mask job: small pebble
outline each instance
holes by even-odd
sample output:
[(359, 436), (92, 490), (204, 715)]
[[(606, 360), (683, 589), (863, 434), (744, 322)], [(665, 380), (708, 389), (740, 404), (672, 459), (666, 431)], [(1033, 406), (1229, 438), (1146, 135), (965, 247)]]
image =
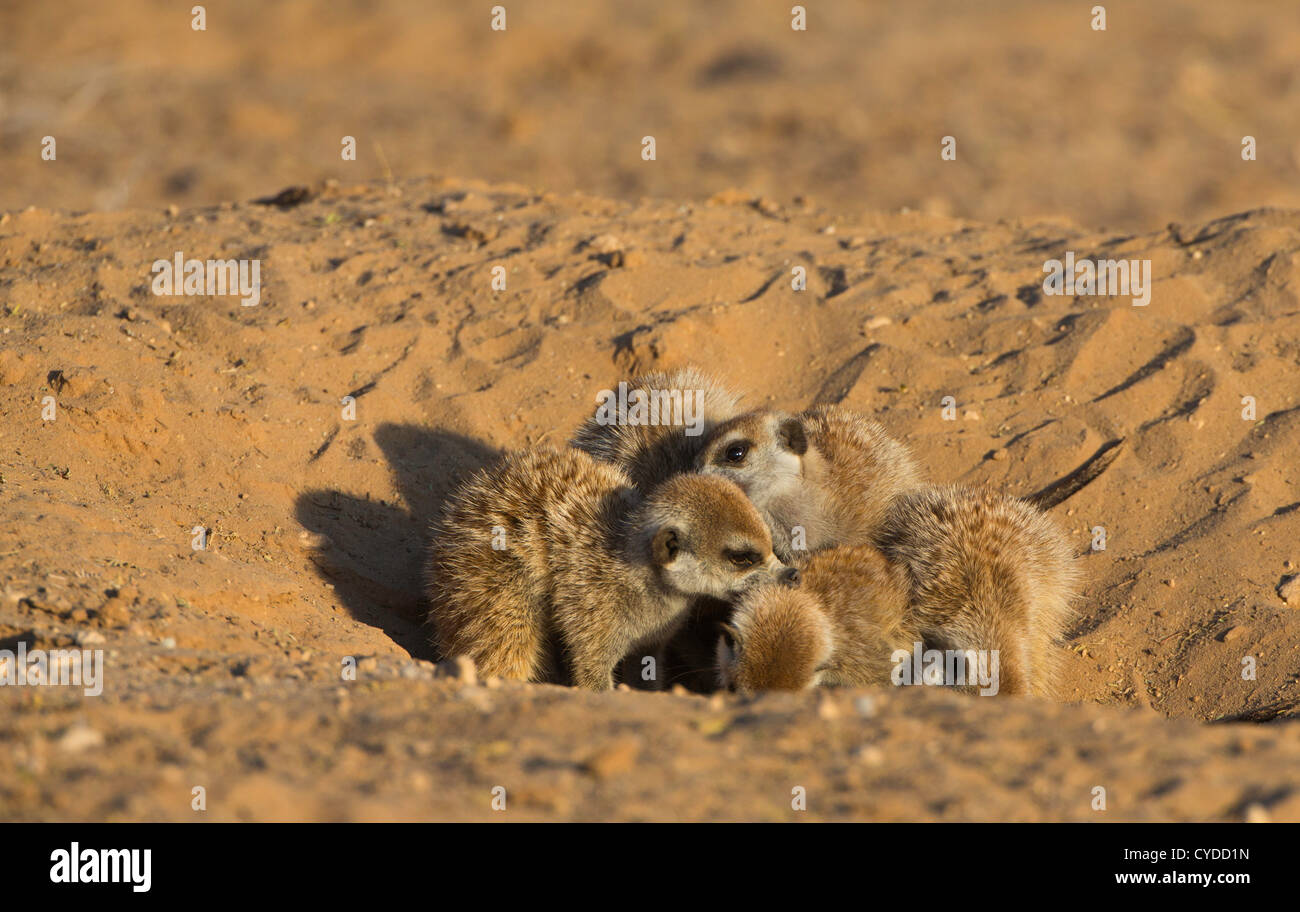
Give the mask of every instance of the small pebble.
[(1246, 808), (1245, 815), (1245, 819), (1247, 823), (1271, 823), (1271, 816), (1265, 808), (1258, 804), (1251, 804)]
[(374, 656), (357, 657), (356, 664), (356, 671), (359, 676), (364, 674), (369, 675), (378, 672), (379, 668), (378, 659)]
[(330, 549), (333, 544), (332, 540), (324, 533), (314, 532), (304, 530), (298, 534), (298, 544), (301, 549), (307, 551), (322, 551)]
[(857, 759), (861, 762), (869, 766), (876, 767), (882, 766), (886, 760), (883, 752), (880, 748), (873, 746), (867, 746), (860, 749), (857, 753)]
[(824, 720), (833, 720), (839, 718), (840, 714), (840, 710), (834, 699), (826, 694), (822, 694), (819, 700), (817, 711), (820, 718)]
[(97, 731), (87, 726), (81, 725), (69, 728), (60, 738), (57, 745), (60, 750), (70, 753), (79, 753), (88, 749), (99, 747), (104, 744), (104, 736)]
[(1276, 591), (1286, 604), (1300, 604), (1300, 575), (1293, 575), (1283, 579), (1278, 586)]
[(634, 768), (641, 751), (640, 740), (631, 735), (613, 740), (596, 751), (584, 765), (584, 769), (599, 779), (606, 779), (629, 771)]
[(468, 685), (455, 692), (458, 698), (468, 703), (483, 713), (490, 713), (494, 707), (486, 689), (475, 685)]
[(475, 686), (478, 681), (476, 667), (472, 657), (461, 655), (444, 662), (439, 667), (441, 676), (456, 680), (467, 686)]

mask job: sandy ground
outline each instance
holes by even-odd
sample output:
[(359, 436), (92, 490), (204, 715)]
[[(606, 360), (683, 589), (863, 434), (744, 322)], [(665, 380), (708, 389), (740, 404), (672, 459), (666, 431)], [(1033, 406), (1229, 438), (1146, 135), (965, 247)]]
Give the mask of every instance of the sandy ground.
[[(1276, 590), (1297, 569), (1300, 325), (1293, 277), (1300, 263), (1300, 213), (1266, 210), (1149, 234), (1095, 233), (1053, 220), (981, 224), (915, 214), (850, 218), (814, 207), (785, 208), (726, 193), (707, 201), (629, 203), (501, 185), (430, 179), (328, 187), (293, 209), (242, 203), (194, 209), (71, 215), (33, 209), (0, 216), (4, 452), (0, 456), (0, 642), (47, 649), (78, 644), (107, 650), (104, 696), (84, 698), (69, 688), (4, 688), (0, 702), (0, 816), (9, 819), (492, 819), (491, 788), (506, 787), (510, 818), (781, 819), (1300, 819), (1300, 614)], [(900, 691), (759, 697), (582, 693), (544, 686), (487, 686), (436, 676), (422, 631), (419, 575), (426, 523), (457, 478), (503, 447), (562, 441), (620, 373), (687, 360), (719, 368), (758, 405), (839, 401), (872, 414), (914, 447), (930, 476), (1027, 494), (1074, 470), (1110, 440), (1124, 441), (1102, 474), (1053, 511), (1077, 548), (1088, 578), (1069, 637), (1068, 705)], [(1147, 308), (1120, 298), (1041, 295), (1042, 262), (1064, 252), (1151, 259), (1156, 280)], [(149, 263), (175, 255), (261, 258), (264, 290), (256, 308), (229, 297), (158, 297), (149, 292)], [(364, 657), (357, 682), (340, 680), (343, 656)], [(808, 291), (790, 290), (794, 264), (808, 267)], [(491, 266), (506, 267), (507, 291), (490, 292)], [(808, 790), (808, 811), (789, 809), (794, 786)], [(957, 398), (958, 420), (942, 420), (941, 396)], [(191, 810), (192, 787), (207, 788), (208, 810)], [(1257, 398), (1257, 420), (1242, 420), (1242, 396)], [(1092, 810), (1094, 787), (1107, 789), (1107, 811)], [(191, 548), (194, 528), (208, 529), (206, 551)], [(1096, 526), (1106, 528), (1106, 550), (1090, 549)], [(357, 419), (343, 418), (341, 397), (352, 394)]]
[[(1111, 2), (1107, 32), (1089, 30), (1089, 4), (1046, 2), (811, 3), (808, 32), (791, 32), (787, 4), (515, 0), (504, 34), (489, 31), (490, 6), (411, 0), (208, 4), (208, 31), (190, 30), (190, 3), (81, 1), (0, 5), (0, 649), (103, 649), (104, 695), (63, 687), (0, 687), (0, 820), (1300, 820), (1300, 581), (1300, 390), (1300, 302), (1300, 147), (1300, 19), (1267, 2)], [(1065, 704), (898, 689), (758, 697), (632, 692), (601, 694), (455, 678), (428, 649), (420, 580), (427, 525), (456, 481), (507, 447), (564, 442), (604, 389), (631, 372), (690, 362), (716, 369), (758, 406), (839, 402), (871, 414), (913, 447), (930, 477), (1028, 495), (1088, 464), (1102, 470), (1054, 511), (1087, 577), (1068, 636)], [(1064, 256), (1150, 259), (1155, 282), (1148, 307), (1123, 297), (1043, 295), (1043, 262)], [(260, 260), (262, 301), (153, 295), (150, 264), (176, 256)], [(296, 185), (306, 200), (281, 207), (252, 202)], [(957, 137), (957, 161), (939, 159), (942, 136)], [(357, 138), (357, 161), (340, 160), (341, 137)], [(1244, 135), (1257, 138), (1258, 161), (1241, 161)], [(360, 659), (356, 681), (341, 679), (344, 657)], [(808, 290), (790, 289), (793, 267), (807, 269)], [(41, 160), (42, 137), (56, 137), (57, 159)], [(505, 267), (506, 291), (491, 290), (492, 267)], [(656, 137), (656, 161), (640, 158), (645, 135)]]
[[(1276, 0), (1117, 0), (1107, 3), (1107, 31), (1091, 30), (1092, 4), (1063, 0), (910, 0), (892, 3), (827, 0), (808, 5), (808, 30), (792, 31), (788, 4), (739, 0), (510, 0), (505, 32), (490, 31), (491, 7), (450, 0), (377, 0), (373, 2), (228, 0), (207, 5), (207, 31), (194, 32), (188, 7), (164, 0), (62, 1), (0, 4), (0, 208), (61, 207), (78, 210), (203, 205), (250, 198), (295, 183), (443, 174), (635, 200), (644, 195), (695, 200), (732, 186), (789, 205), (796, 195), (852, 212), (910, 209), (971, 218), (1067, 217), (1086, 225), (1150, 231), (1173, 221), (1204, 220), (1264, 204), (1300, 206), (1300, 17)], [(1258, 160), (1242, 162), (1241, 141), (1249, 134), (1258, 140)], [(641, 140), (651, 134), (658, 143), (655, 163), (640, 160)], [(58, 162), (40, 160), (41, 138), (57, 138)], [(358, 140), (357, 161), (340, 161), (341, 137)], [(940, 161), (943, 136), (957, 138), (957, 161)]]

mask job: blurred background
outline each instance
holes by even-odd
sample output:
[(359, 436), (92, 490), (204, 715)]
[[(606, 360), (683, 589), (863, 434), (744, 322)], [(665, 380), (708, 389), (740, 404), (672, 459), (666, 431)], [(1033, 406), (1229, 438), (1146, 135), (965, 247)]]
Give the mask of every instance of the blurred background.
[[(621, 198), (700, 198), (731, 188), (786, 204), (796, 196), (841, 211), (910, 209), (982, 219), (1063, 216), (1088, 226), (1140, 230), (1267, 205), (1300, 206), (1300, 8), (1291, 0), (1122, 0), (1106, 3), (1107, 31), (1091, 30), (1092, 3), (1081, 0), (817, 0), (806, 4), (808, 30), (792, 31), (790, 0), (505, 0), (507, 31), (489, 30), (492, 4), (409, 0), (216, 0), (206, 4), (207, 31), (191, 30), (191, 3), (154, 0), (1, 0), (0, 5), (0, 208), (49, 207), (79, 210), (198, 205), (265, 195), (292, 184), (432, 175), (476, 178)], [(1258, 140), (1258, 161), (1242, 162), (1240, 141), (1248, 133)], [(940, 140), (957, 137), (957, 161), (940, 161)], [(357, 139), (357, 162), (339, 159), (344, 135)], [(41, 139), (57, 138), (57, 162), (41, 161)], [(656, 137), (657, 161), (641, 161), (644, 135)]]

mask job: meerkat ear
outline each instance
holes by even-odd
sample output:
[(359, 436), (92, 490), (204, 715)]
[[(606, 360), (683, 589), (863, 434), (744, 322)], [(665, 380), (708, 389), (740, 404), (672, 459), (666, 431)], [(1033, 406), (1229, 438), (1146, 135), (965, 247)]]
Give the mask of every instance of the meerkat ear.
[(778, 428), (778, 438), (783, 446), (797, 455), (803, 455), (807, 450), (807, 438), (801, 422), (796, 418), (788, 418), (781, 422)]
[(676, 529), (666, 526), (657, 531), (652, 542), (652, 555), (655, 563), (660, 566), (666, 566), (674, 560), (680, 548), (679, 536)]

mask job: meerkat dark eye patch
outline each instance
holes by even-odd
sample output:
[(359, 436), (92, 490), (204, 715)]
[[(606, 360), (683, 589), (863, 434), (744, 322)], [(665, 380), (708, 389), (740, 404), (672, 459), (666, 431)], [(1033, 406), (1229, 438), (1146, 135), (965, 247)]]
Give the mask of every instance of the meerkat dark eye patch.
[(797, 455), (803, 455), (807, 450), (807, 438), (803, 427), (800, 421), (794, 418), (790, 418), (782, 421), (778, 429), (778, 437), (782, 446)]
[(737, 568), (747, 568), (755, 566), (761, 562), (761, 555), (756, 551), (752, 549), (732, 549), (728, 548), (723, 550), (723, 556)]
[(745, 440), (729, 442), (720, 452), (719, 464), (732, 465), (737, 465), (744, 462), (752, 446), (752, 442)]

